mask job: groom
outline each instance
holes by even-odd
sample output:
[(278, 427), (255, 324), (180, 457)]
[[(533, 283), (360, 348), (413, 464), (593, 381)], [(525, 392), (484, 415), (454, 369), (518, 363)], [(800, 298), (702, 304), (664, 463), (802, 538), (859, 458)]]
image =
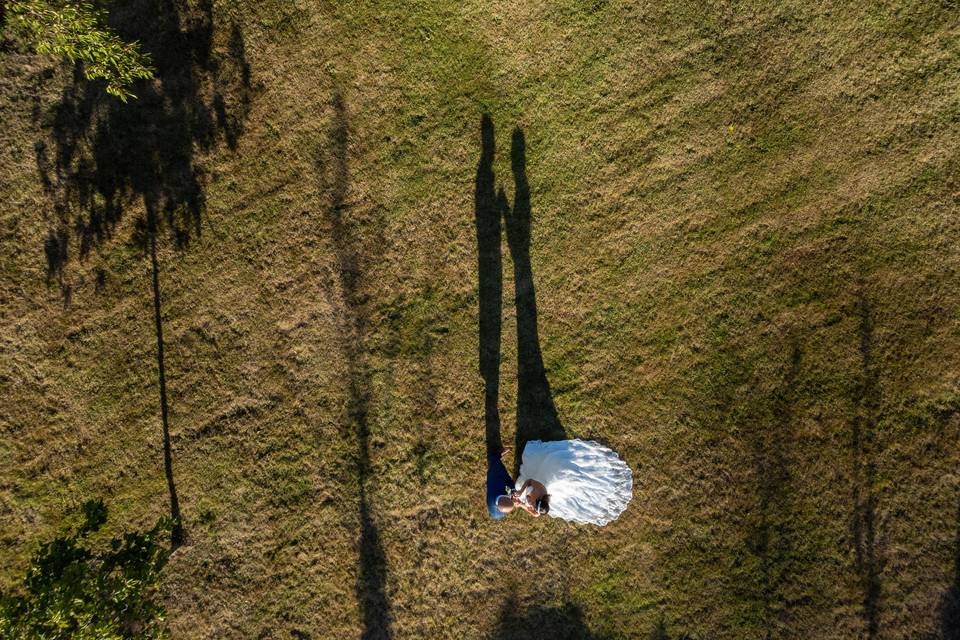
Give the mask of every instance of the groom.
[(488, 463), (486, 496), (489, 515), (495, 519), (501, 519), (513, 510), (514, 504), (511, 496), (514, 486), (514, 481), (509, 474), (502, 461), (502, 456), (506, 449), (499, 452), (488, 452)]

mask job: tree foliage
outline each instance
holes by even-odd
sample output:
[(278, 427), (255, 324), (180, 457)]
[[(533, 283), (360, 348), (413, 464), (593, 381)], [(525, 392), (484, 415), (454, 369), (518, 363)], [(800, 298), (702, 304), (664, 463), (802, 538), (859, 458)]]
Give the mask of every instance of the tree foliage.
[(154, 73), (149, 55), (141, 50), (137, 42), (126, 42), (104, 26), (105, 14), (88, 2), (76, 0), (9, 0), (5, 5), (7, 23), (13, 32), (39, 53), (53, 55), (75, 63), (82, 62), (84, 75), (91, 80), (105, 80), (107, 92), (125, 101), (130, 97), (135, 97), (130, 88), (137, 80), (152, 78)]
[(156, 584), (170, 552), (161, 544), (171, 525), (167, 519), (162, 519), (149, 531), (127, 532), (103, 545), (94, 544), (90, 535), (100, 529), (107, 519), (107, 510), (102, 500), (90, 500), (84, 506), (84, 521), (77, 530), (57, 537), (41, 546), (32, 559), (20, 589), (20, 593), (0, 595), (0, 638), (15, 640), (59, 640), (63, 639), (92, 640), (151, 639), (163, 637), (164, 610), (157, 601)]

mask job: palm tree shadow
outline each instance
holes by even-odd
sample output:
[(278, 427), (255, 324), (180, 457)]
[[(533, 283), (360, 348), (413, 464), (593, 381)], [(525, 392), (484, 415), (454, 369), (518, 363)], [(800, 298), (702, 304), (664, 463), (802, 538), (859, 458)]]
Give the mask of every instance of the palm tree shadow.
[(519, 460), (526, 443), (531, 440), (561, 440), (567, 437), (558, 417), (544, 365), (539, 338), (536, 300), (530, 252), (531, 238), (531, 206), (530, 189), (526, 172), (526, 148), (524, 132), (518, 127), (512, 133), (511, 162), (515, 188), (513, 210), (506, 206), (506, 199), (502, 197), (507, 239), (513, 263), (517, 332), (518, 374), (516, 428), (516, 449)]

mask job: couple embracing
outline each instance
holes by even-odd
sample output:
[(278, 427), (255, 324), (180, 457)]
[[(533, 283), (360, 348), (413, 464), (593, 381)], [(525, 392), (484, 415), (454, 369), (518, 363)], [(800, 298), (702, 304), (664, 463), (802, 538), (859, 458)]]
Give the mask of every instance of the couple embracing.
[(626, 508), (632, 496), (632, 473), (624, 461), (613, 451), (596, 442), (579, 440), (542, 441), (536, 440), (525, 443), (519, 475), (515, 481), (511, 478), (502, 461), (502, 452), (488, 452), (487, 491), (487, 505), (490, 516), (499, 520), (518, 508), (536, 517), (548, 515), (579, 523), (590, 523), (602, 526), (617, 518)]
[[(511, 208), (502, 187), (497, 190), (493, 168), (495, 147), (493, 121), (485, 115), (481, 122), (481, 156), (477, 171), (475, 196), (479, 267), (479, 304), (480, 371), (485, 383), (485, 406), (488, 461), (486, 498), (489, 515), (498, 520), (519, 509), (535, 517), (549, 516), (577, 522), (604, 525), (620, 516), (632, 497), (632, 472), (616, 453), (595, 441), (567, 440), (556, 414), (540, 351), (530, 251), (530, 189), (526, 174), (526, 152), (524, 134), (518, 127), (512, 134), (511, 164), (514, 180), (514, 202)], [(517, 452), (522, 458), (516, 482), (503, 464), (498, 403), (502, 305), (502, 233), (505, 229), (513, 264), (517, 330), (518, 379), (517, 386)]]

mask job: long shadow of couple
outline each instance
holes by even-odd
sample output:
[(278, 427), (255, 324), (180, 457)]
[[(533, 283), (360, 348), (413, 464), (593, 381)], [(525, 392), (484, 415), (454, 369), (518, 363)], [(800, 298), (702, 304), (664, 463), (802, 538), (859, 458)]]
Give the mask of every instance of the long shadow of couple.
[[(514, 476), (518, 472), (524, 446), (530, 440), (560, 440), (566, 438), (566, 433), (559, 420), (547, 378), (539, 342), (535, 293), (530, 255), (531, 227), (530, 189), (526, 173), (526, 145), (523, 131), (517, 127), (512, 134), (511, 161), (514, 184), (514, 202), (511, 208), (503, 188), (497, 188), (494, 174), (495, 146), (494, 125), (489, 115), (484, 115), (481, 122), (481, 154), (476, 176), (475, 211), (478, 251), (479, 293), (479, 349), (480, 371), (485, 383), (485, 435), (488, 461), (498, 460), (502, 447), (498, 401), (501, 352), (503, 298), (503, 272), (502, 235), (505, 230), (513, 268), (516, 311), (518, 370)], [(580, 608), (570, 603), (557, 607), (534, 606), (522, 612), (517, 608), (516, 593), (511, 593), (501, 614), (495, 638), (549, 638), (556, 640), (567, 638), (594, 638), (584, 623)]]
[(479, 294), (479, 349), (480, 371), (485, 383), (485, 425), (487, 453), (498, 454), (502, 448), (498, 403), (501, 350), (503, 275), (501, 239), (504, 226), (513, 266), (517, 330), (518, 375), (515, 448), (518, 469), (524, 445), (531, 439), (558, 440), (567, 437), (557, 415), (543, 362), (538, 335), (536, 302), (530, 255), (531, 223), (530, 189), (526, 173), (525, 136), (520, 128), (515, 129), (512, 136), (511, 161), (515, 187), (513, 207), (509, 203), (502, 187), (496, 188), (493, 166), (495, 155), (494, 125), (489, 115), (484, 115), (481, 122), (482, 149), (476, 177), (475, 214), (478, 248)]

